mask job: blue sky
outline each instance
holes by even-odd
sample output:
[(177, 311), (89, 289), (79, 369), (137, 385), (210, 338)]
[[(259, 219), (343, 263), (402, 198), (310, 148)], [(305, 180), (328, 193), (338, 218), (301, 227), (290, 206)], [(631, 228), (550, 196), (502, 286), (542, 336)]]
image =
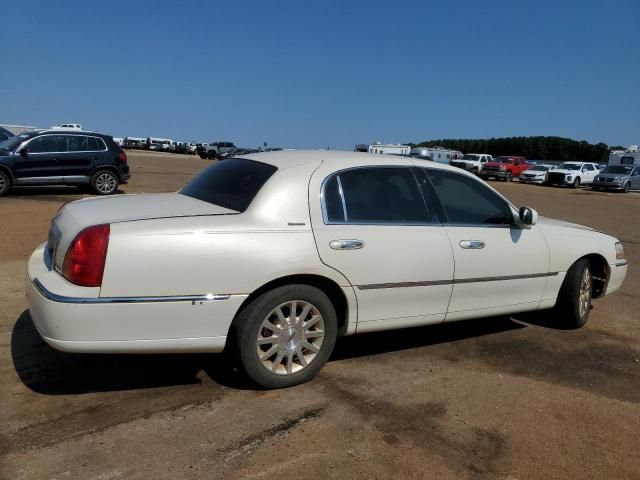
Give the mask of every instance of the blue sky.
[(640, 0), (520, 1), (266, 1), (138, 1), (80, 2), (50, 1), (5, 2), (2, 7), (0, 90), (0, 122), (47, 126), (64, 122), (80, 122), (86, 127), (119, 136), (155, 136), (186, 140), (230, 140), (241, 146), (257, 146), (266, 140), (271, 146), (352, 148), (355, 143), (419, 141), (438, 138), (476, 138), (521, 135), (555, 135), (611, 144), (640, 143)]

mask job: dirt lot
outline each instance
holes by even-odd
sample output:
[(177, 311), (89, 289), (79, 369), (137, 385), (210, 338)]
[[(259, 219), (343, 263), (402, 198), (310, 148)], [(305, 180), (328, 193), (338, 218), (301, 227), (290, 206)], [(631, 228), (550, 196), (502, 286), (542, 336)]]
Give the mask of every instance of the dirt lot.
[[(81, 197), (74, 189), (26, 189), (0, 200), (0, 449), (0, 479), (275, 478), (601, 478), (640, 478), (640, 269), (640, 194), (611, 194), (495, 183), (515, 204), (532, 206), (545, 215), (589, 225), (616, 235), (623, 241), (631, 267), (622, 291), (596, 303), (587, 327), (576, 331), (557, 330), (545, 317), (498, 318), (341, 339), (332, 360), (312, 383), (280, 391), (254, 391), (216, 355), (146, 356), (82, 356), (55, 352), (39, 339), (26, 308), (23, 284), (26, 259), (35, 246), (46, 239), (49, 221), (63, 201)], [(126, 192), (175, 191), (194, 173), (210, 163), (194, 157), (130, 153), (133, 181), (122, 189)]]

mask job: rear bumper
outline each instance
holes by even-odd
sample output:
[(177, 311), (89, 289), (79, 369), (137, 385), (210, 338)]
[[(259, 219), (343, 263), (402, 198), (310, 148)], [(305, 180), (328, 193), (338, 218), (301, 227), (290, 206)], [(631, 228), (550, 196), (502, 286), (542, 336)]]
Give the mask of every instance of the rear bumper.
[(55, 349), (71, 352), (106, 353), (218, 352), (223, 351), (230, 324), (247, 295), (222, 295), (209, 298), (182, 297), (106, 298), (95, 295), (96, 290), (72, 286), (56, 272), (48, 269), (46, 260), (44, 244), (36, 249), (29, 260), (26, 281), (26, 292), (30, 313), (36, 328), (44, 340)]

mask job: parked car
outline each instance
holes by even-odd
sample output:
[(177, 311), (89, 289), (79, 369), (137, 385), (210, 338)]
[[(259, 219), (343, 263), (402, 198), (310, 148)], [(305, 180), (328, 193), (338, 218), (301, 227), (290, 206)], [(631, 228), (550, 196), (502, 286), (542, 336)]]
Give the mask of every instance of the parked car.
[(595, 176), (599, 173), (598, 164), (587, 162), (564, 162), (557, 169), (550, 173), (549, 171), (547, 183), (549, 185), (567, 185), (577, 189), (581, 185), (593, 184)]
[(125, 152), (113, 141), (111, 136), (90, 132), (85, 132), (40, 130), (25, 133), (0, 142), (0, 196), (5, 195), (12, 186), (43, 185), (64, 185), (89, 186), (96, 194), (103, 195), (113, 194), (120, 184), (128, 183), (130, 172)]
[(369, 154), (320, 150), (259, 153), (216, 163), (198, 174), (178, 193), (128, 195), (104, 199), (84, 199), (65, 205), (53, 219), (48, 241), (37, 248), (28, 261), (27, 294), (31, 315), (39, 332), (52, 347), (69, 352), (218, 352), (224, 349), (235, 355), (248, 377), (263, 387), (287, 387), (313, 378), (330, 356), (337, 336), (554, 308), (558, 322), (578, 328), (588, 320), (592, 300), (619, 290), (628, 269), (622, 246), (615, 237), (579, 225), (539, 217), (533, 208), (518, 208), (471, 173), (429, 161)]
[(462, 158), (455, 160), (451, 160), (450, 164), (453, 166), (465, 169), (476, 173), (480, 172), (485, 164), (489, 162), (493, 162), (493, 156), (486, 154), (476, 154), (470, 153), (462, 156)]
[(594, 179), (592, 188), (595, 190), (615, 190), (622, 191), (626, 193), (633, 189), (640, 189), (640, 166), (626, 165), (619, 164), (606, 167), (603, 171), (597, 174)]
[(547, 182), (548, 172), (553, 171), (558, 167), (556, 165), (546, 164), (534, 164), (536, 165), (529, 166), (529, 168), (520, 174), (519, 181), (522, 183), (527, 183), (544, 184)]
[(517, 178), (523, 172), (529, 168), (524, 157), (516, 156), (499, 156), (492, 162), (485, 163), (482, 169), (479, 173), (480, 177), (484, 179), (491, 179), (495, 178), (504, 181), (510, 182), (513, 178)]
[(10, 131), (4, 128), (0, 127), (0, 141), (3, 141), (9, 138), (14, 136), (14, 134)]
[(209, 144), (203, 144), (199, 148), (197, 152), (199, 156), (203, 159), (218, 159), (226, 157), (230, 153), (231, 153), (236, 149), (235, 145), (231, 142), (214, 142)]

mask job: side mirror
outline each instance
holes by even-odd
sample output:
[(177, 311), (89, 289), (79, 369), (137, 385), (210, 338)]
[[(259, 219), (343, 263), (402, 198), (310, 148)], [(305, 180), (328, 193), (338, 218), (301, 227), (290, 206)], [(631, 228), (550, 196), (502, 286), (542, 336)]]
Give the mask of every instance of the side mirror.
[(536, 210), (528, 207), (521, 207), (519, 210), (519, 216), (520, 222), (524, 225), (529, 226), (536, 225), (538, 218), (538, 214)]
[(19, 153), (21, 156), (26, 158), (28, 155), (29, 150), (28, 147), (24, 147), (19, 150)]

